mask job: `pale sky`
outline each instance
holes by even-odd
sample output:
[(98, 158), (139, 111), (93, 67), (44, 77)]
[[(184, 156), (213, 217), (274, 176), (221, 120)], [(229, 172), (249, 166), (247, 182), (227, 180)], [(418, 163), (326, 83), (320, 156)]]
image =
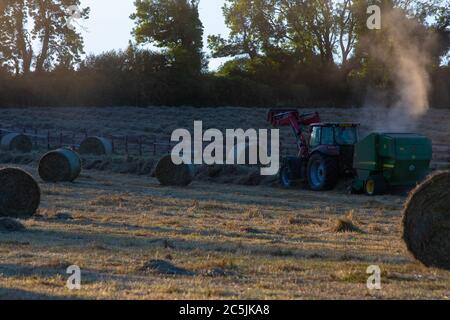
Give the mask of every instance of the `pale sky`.
[[(89, 6), (91, 9), (89, 20), (80, 23), (86, 30), (82, 32), (85, 42), (85, 50), (87, 54), (92, 53), (96, 54), (113, 49), (125, 49), (129, 41), (132, 37), (130, 33), (134, 25), (133, 21), (129, 17), (134, 11), (134, 0), (81, 0), (81, 7)], [(207, 50), (206, 43), (206, 37), (211, 34), (221, 34), (225, 36), (229, 33), (225, 24), (221, 9), (225, 0), (201, 0), (199, 5), (200, 13), (200, 17), (204, 26), (205, 50)], [(221, 59), (213, 59), (210, 63), (210, 69), (215, 69), (224, 61)]]

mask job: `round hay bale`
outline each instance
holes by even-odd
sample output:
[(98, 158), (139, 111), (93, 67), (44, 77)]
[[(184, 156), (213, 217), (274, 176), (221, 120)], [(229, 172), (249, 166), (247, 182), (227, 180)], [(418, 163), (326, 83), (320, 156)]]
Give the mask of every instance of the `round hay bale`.
[(79, 153), (85, 155), (108, 155), (112, 154), (112, 142), (108, 139), (100, 137), (88, 137), (81, 142), (79, 149)]
[(27, 136), (23, 134), (15, 133), (11, 133), (4, 135), (1, 139), (0, 145), (3, 150), (16, 151), (24, 153), (28, 153), (31, 152), (33, 145), (31, 139)]
[(14, 168), (6, 168), (0, 170), (0, 216), (19, 218), (32, 216), (36, 211), (40, 203), (40, 189), (38, 184), (31, 175), (20, 169)]
[(61, 148), (47, 153), (40, 159), (38, 171), (40, 176), (44, 181), (49, 182), (61, 182), (66, 181), (71, 182), (75, 180), (79, 175), (81, 171), (81, 160), (77, 153), (69, 149)]
[(438, 172), (430, 176), (422, 183), (410, 192), (403, 211), (403, 237), (408, 249), (416, 259), (422, 262), (425, 266), (434, 267), (450, 270), (450, 171)]
[(189, 185), (192, 181), (195, 173), (193, 165), (183, 164), (179, 165), (175, 165), (172, 160), (171, 155), (166, 155), (159, 160), (156, 166), (155, 171), (155, 176), (162, 185), (173, 186), (185, 186)]

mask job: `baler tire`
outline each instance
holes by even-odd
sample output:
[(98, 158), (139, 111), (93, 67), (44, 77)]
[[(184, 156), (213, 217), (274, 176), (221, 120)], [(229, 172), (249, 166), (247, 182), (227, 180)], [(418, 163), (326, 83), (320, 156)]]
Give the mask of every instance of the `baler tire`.
[[(339, 168), (337, 160), (335, 158), (323, 155), (319, 153), (314, 153), (310, 158), (308, 162), (307, 171), (307, 176), (308, 184), (311, 190), (316, 191), (322, 191), (329, 190), (333, 189), (336, 185), (338, 180), (339, 172)], [(311, 176), (311, 170), (314, 170), (313, 165), (318, 162), (320, 162), (323, 170), (323, 181), (319, 184), (314, 184), (314, 180)]]
[(364, 188), (365, 193), (370, 196), (381, 195), (385, 193), (387, 188), (387, 184), (383, 176), (381, 175), (373, 175), (375, 176), (371, 176), (365, 181)]

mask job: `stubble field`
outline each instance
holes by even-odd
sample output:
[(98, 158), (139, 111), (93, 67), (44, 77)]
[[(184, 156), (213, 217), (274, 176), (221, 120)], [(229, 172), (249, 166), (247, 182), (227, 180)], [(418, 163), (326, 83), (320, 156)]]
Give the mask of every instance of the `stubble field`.
[[(323, 193), (301, 190), (284, 190), (276, 187), (221, 184), (196, 180), (186, 188), (161, 187), (150, 175), (119, 174), (106, 171), (85, 170), (75, 183), (52, 184), (43, 182), (38, 178), (35, 162), (28, 165), (15, 165), (32, 173), (40, 183), (43, 199), (38, 213), (34, 218), (19, 221), (25, 226), (25, 230), (13, 232), (0, 231), (0, 299), (15, 298), (154, 299), (309, 299), (431, 298), (450, 299), (450, 272), (425, 267), (410, 257), (401, 238), (401, 211), (405, 198), (401, 195), (388, 195), (370, 198), (362, 195), (350, 195), (341, 189)], [(100, 134), (141, 134), (167, 136), (176, 128), (191, 127), (194, 120), (204, 120), (204, 128), (266, 128), (265, 109), (241, 109), (237, 108), (201, 109), (187, 108), (130, 108), (2, 109), (0, 120), (2, 126), (16, 126), (29, 123), (39, 128), (73, 130), (86, 128)], [(417, 131), (427, 134), (437, 143), (450, 144), (450, 111), (434, 110), (419, 122)], [(360, 109), (343, 110), (319, 109), (324, 120), (360, 121), (367, 132), (370, 127), (369, 118), (365, 123)], [(75, 264), (81, 268), (81, 290), (68, 290), (66, 268)], [(368, 290), (366, 268), (377, 264), (381, 270), (381, 290)], [(343, 216), (350, 220), (359, 228), (352, 232), (336, 232), (336, 221)], [(288, 136), (291, 132), (282, 130), (282, 135)]]

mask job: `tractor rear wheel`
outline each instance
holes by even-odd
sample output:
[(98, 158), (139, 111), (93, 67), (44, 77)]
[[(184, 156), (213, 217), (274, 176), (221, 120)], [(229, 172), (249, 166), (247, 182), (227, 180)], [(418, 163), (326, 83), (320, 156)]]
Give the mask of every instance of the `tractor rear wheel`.
[(307, 176), (309, 185), (312, 190), (316, 191), (320, 191), (333, 189), (336, 185), (338, 179), (339, 171), (338, 163), (336, 159), (328, 156), (323, 155), (319, 153), (314, 153), (310, 158), (308, 162), (307, 171)]
[(366, 181), (364, 186), (364, 190), (367, 195), (372, 196), (377, 195), (381, 195), (385, 193), (387, 186), (386, 182), (383, 176), (381, 175), (377, 175), (373, 176), (370, 176)]

